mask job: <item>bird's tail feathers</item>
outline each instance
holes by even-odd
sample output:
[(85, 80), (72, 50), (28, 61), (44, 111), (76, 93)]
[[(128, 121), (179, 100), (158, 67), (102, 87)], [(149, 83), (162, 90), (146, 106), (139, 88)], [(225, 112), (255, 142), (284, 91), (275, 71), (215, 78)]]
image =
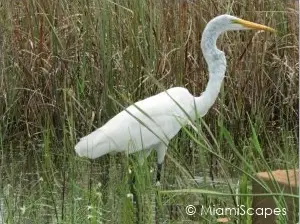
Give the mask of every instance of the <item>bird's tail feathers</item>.
[(78, 155), (82, 157), (87, 157), (91, 159), (94, 159), (102, 156), (112, 151), (113, 151), (109, 142), (106, 138), (103, 142), (102, 139), (107, 136), (99, 136), (99, 132), (98, 135), (94, 135), (97, 133), (91, 133), (91, 134), (85, 137), (81, 138), (79, 142), (75, 145), (75, 150)]

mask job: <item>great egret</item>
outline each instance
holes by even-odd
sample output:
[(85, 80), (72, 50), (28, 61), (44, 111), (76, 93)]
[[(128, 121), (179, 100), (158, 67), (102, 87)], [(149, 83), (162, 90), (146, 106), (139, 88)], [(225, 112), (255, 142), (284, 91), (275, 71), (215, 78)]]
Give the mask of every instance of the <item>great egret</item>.
[(200, 116), (204, 116), (215, 101), (218, 95), (226, 70), (226, 61), (225, 54), (217, 48), (216, 42), (221, 33), (232, 30), (244, 30), (249, 29), (271, 31), (276, 31), (272, 28), (251, 22), (229, 15), (220, 15), (211, 20), (206, 26), (202, 35), (201, 46), (204, 57), (208, 66), (209, 80), (205, 91), (198, 97), (194, 97), (187, 89), (180, 87), (171, 88), (158, 94), (137, 102), (122, 111), (111, 119), (99, 129), (84, 137), (76, 144), (75, 149), (78, 155), (94, 159), (111, 152), (120, 152), (124, 151), (128, 154), (140, 151), (144, 152), (146, 158), (149, 155), (152, 149), (156, 149), (158, 166), (157, 175), (157, 181), (160, 181), (160, 175), (166, 151), (170, 140), (178, 133), (182, 126), (189, 124), (190, 120), (194, 120)]

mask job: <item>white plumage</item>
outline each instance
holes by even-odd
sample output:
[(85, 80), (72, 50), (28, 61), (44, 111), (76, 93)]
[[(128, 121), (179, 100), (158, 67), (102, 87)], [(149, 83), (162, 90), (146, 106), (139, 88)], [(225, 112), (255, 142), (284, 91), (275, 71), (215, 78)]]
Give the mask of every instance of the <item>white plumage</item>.
[[(189, 120), (187, 113), (193, 119), (195, 118), (194, 97), (186, 88), (176, 87), (166, 91), (137, 102), (133, 105), (130, 106), (118, 114), (101, 127), (87, 136), (82, 138), (79, 143), (75, 146), (76, 152), (81, 156), (85, 156), (93, 159), (114, 151), (119, 152), (123, 151), (131, 153), (145, 149), (150, 149), (155, 148), (160, 144), (167, 146), (168, 142), (176, 135), (183, 125), (187, 124)], [(159, 159), (162, 163), (163, 158)], [(203, 111), (203, 116), (206, 111)], [(176, 102), (180, 105), (179, 107)]]
[(209, 76), (209, 81), (205, 90), (199, 97), (193, 97), (186, 88), (178, 87), (169, 89), (156, 95), (137, 102), (124, 110), (118, 114), (101, 127), (90, 134), (84, 137), (76, 144), (75, 149), (79, 156), (85, 156), (92, 159), (100, 157), (110, 152), (120, 152), (124, 151), (130, 153), (145, 150), (147, 157), (153, 148), (157, 151), (159, 168), (158, 171), (158, 181), (160, 178), (160, 173), (161, 167), (169, 141), (177, 134), (181, 127), (188, 124), (190, 120), (194, 120), (198, 116), (204, 116), (215, 101), (220, 90), (222, 82), (225, 76), (226, 66), (226, 59), (224, 53), (217, 48), (216, 43), (218, 36), (223, 32), (231, 30), (239, 30), (250, 29), (274, 31), (272, 28), (265, 26), (249, 22), (230, 15), (221, 15), (211, 20), (205, 28), (202, 35), (201, 46), (203, 54), (208, 66)]

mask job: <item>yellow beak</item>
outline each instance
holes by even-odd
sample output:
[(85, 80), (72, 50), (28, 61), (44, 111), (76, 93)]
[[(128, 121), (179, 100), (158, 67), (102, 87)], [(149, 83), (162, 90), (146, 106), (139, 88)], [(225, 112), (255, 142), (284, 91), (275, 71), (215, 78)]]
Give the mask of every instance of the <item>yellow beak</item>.
[(276, 30), (270, 27), (263, 25), (251, 22), (246, 20), (240, 19), (235, 19), (234, 18), (233, 23), (235, 23), (239, 24), (247, 28), (252, 29), (259, 30), (263, 30), (272, 32), (276, 32)]

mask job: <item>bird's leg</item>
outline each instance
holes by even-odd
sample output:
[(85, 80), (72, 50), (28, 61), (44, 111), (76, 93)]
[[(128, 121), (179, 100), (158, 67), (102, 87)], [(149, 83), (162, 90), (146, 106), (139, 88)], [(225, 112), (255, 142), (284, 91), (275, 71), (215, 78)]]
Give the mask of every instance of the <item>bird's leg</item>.
[(161, 178), (161, 174), (164, 158), (166, 153), (167, 147), (164, 143), (162, 143), (158, 145), (156, 149), (157, 153), (157, 165), (158, 169), (157, 170), (156, 185), (160, 185)]
[(161, 174), (163, 163), (159, 164), (158, 162), (157, 166), (157, 170), (156, 183), (160, 183), (161, 179)]

